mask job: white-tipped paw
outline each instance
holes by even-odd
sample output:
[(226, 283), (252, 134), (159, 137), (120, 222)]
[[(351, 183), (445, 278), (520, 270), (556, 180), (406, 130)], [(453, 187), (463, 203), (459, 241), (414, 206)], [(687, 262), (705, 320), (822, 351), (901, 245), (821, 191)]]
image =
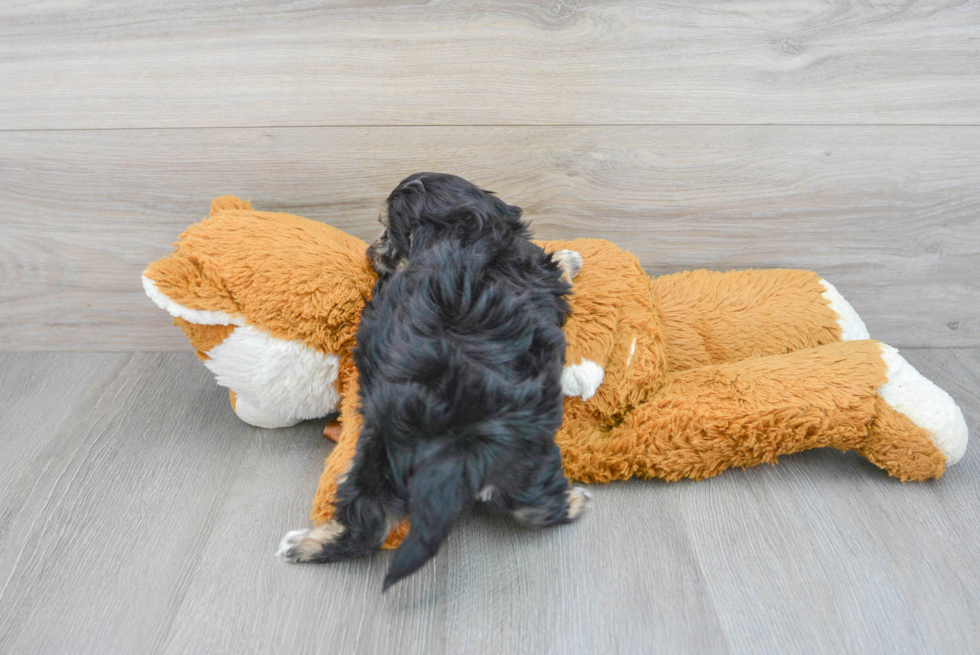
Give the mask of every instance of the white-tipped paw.
[(559, 266), (563, 273), (563, 279), (570, 284), (582, 269), (584, 261), (581, 255), (576, 251), (564, 249), (556, 252), (551, 255), (551, 259)]
[(310, 529), (300, 529), (287, 532), (279, 543), (279, 547), (276, 553), (276, 556), (284, 558), (290, 561), (295, 561), (286, 556), (310, 531)]
[(592, 498), (591, 493), (583, 487), (573, 487), (567, 492), (568, 506), (567, 518), (571, 520), (576, 520), (584, 512)]
[(961, 410), (949, 394), (923, 376), (892, 347), (881, 343), (883, 361), (887, 364), (888, 382), (878, 389), (879, 396), (893, 408), (906, 416), (919, 427), (929, 432), (934, 444), (947, 458), (947, 466), (955, 464), (963, 457), (968, 443), (968, 429)]
[(331, 521), (313, 528), (290, 531), (281, 539), (276, 555), (288, 562), (303, 562), (312, 560), (323, 551), (325, 545), (340, 536), (345, 529), (337, 521)]

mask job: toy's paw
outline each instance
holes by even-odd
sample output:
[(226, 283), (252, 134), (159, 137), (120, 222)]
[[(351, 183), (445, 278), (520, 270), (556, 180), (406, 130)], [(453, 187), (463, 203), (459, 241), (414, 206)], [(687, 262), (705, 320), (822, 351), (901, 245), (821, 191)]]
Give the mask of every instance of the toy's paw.
[(561, 385), (564, 396), (580, 396), (584, 402), (593, 397), (604, 379), (604, 370), (599, 364), (584, 358), (580, 364), (564, 366), (561, 379)]
[(288, 562), (309, 562), (318, 560), (326, 545), (336, 540), (344, 531), (343, 525), (336, 521), (331, 521), (313, 528), (296, 530), (286, 533), (279, 545), (276, 555)]
[(927, 379), (902, 357), (896, 349), (885, 344), (881, 344), (883, 358), (887, 366), (888, 382), (879, 388), (878, 393), (889, 406), (908, 417), (912, 422), (929, 433), (933, 443), (947, 458), (946, 466), (954, 465), (963, 457), (968, 443), (968, 428), (961, 410), (949, 394)]
[(584, 261), (581, 255), (576, 251), (566, 249), (558, 251), (552, 254), (551, 258), (559, 267), (563, 273), (563, 279), (570, 284), (582, 269)]
[(572, 487), (567, 493), (568, 506), (567, 515), (567, 519), (571, 521), (578, 519), (585, 510), (592, 498), (591, 493), (583, 487)]

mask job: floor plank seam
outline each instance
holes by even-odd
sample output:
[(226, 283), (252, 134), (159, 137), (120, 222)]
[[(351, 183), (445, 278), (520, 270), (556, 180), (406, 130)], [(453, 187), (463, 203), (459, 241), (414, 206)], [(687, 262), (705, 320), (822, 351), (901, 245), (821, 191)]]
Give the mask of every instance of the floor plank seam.
[(810, 127), (841, 128), (892, 128), (896, 127), (911, 128), (979, 128), (980, 123), (786, 123), (760, 123), (645, 122), (641, 123), (471, 123), (378, 124), (323, 124), (213, 125), (114, 127), (14, 128), (0, 128), (0, 134), (60, 132), (138, 131), (217, 130), (315, 129), (356, 129), (379, 128), (383, 129), (454, 128), (543, 128), (564, 129), (575, 128), (686, 127), (785, 127), (789, 128)]

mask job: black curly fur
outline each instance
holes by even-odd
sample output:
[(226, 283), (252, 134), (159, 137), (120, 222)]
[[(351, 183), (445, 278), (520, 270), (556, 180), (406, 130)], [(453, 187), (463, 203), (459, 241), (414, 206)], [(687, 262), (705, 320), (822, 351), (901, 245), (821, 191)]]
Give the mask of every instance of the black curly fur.
[(456, 176), (420, 172), (404, 180), (387, 199), (387, 229), (368, 252), (380, 276), (360, 322), (354, 359), (359, 370), (363, 426), (352, 468), (338, 490), (336, 519), (345, 527), (341, 537), (326, 545), (317, 562), (361, 555), (381, 545), (394, 518), (409, 516), (411, 530), (392, 560), (383, 588), (413, 573), (435, 554), (460, 513), (474, 504), (480, 491), (491, 487), (489, 503), (536, 527), (567, 521), (569, 487), (553, 437), (562, 420), (561, 376), (566, 342), (562, 330), (570, 287), (561, 279), (562, 271), (531, 239), (518, 208)]

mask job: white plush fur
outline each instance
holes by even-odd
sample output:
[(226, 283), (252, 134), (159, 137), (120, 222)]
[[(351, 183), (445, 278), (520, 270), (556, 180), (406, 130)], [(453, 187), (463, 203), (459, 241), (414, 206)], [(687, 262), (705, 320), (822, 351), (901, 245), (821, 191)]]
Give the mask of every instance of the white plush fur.
[(881, 343), (883, 361), (887, 364), (888, 382), (878, 389), (878, 393), (891, 407), (905, 415), (917, 425), (929, 432), (935, 445), (947, 458), (947, 466), (955, 464), (964, 456), (968, 440), (968, 429), (962, 412), (949, 394), (924, 377), (902, 357), (895, 348)]
[(236, 393), (235, 412), (244, 422), (263, 428), (289, 427), (307, 419), (322, 417), (336, 410), (339, 403), (339, 393), (336, 386), (340, 359), (335, 355), (321, 353), (301, 343), (274, 338), (270, 334), (252, 326), (246, 326), (245, 318), (221, 311), (199, 310), (186, 307), (174, 301), (161, 292), (153, 281), (144, 275), (142, 279), (145, 292), (152, 301), (173, 316), (201, 325), (233, 325), (237, 328), (224, 340), (209, 351), (205, 365), (215, 374), (218, 384), (232, 389)]
[(274, 338), (268, 333), (253, 326), (236, 327), (229, 336), (207, 353), (209, 357), (204, 363), (215, 375), (218, 384), (233, 389), (237, 396), (236, 411), (242, 420), (259, 427), (286, 427), (307, 419), (322, 417), (336, 410), (340, 399), (336, 384), (340, 361), (336, 355), (321, 353), (299, 342)]
[(838, 317), (837, 321), (842, 330), (841, 341), (870, 339), (870, 335), (864, 323), (852, 306), (843, 297), (834, 286), (822, 278), (819, 283), (826, 289), (821, 295), (829, 301), (831, 309), (837, 313)]
[(253, 426), (268, 429), (290, 427), (299, 423), (304, 419), (296, 417), (285, 417), (272, 411), (266, 410), (259, 406), (253, 405), (248, 398), (237, 396), (234, 406), (234, 410), (240, 419)]
[(244, 318), (221, 311), (201, 310), (194, 309), (178, 304), (160, 291), (154, 281), (143, 275), (142, 281), (145, 292), (150, 299), (162, 309), (175, 317), (181, 318), (189, 322), (200, 325), (229, 325), (242, 326), (246, 324)]
[(591, 399), (604, 379), (604, 370), (596, 362), (583, 358), (580, 364), (565, 366), (561, 378), (562, 391), (567, 396), (578, 396), (585, 400)]

